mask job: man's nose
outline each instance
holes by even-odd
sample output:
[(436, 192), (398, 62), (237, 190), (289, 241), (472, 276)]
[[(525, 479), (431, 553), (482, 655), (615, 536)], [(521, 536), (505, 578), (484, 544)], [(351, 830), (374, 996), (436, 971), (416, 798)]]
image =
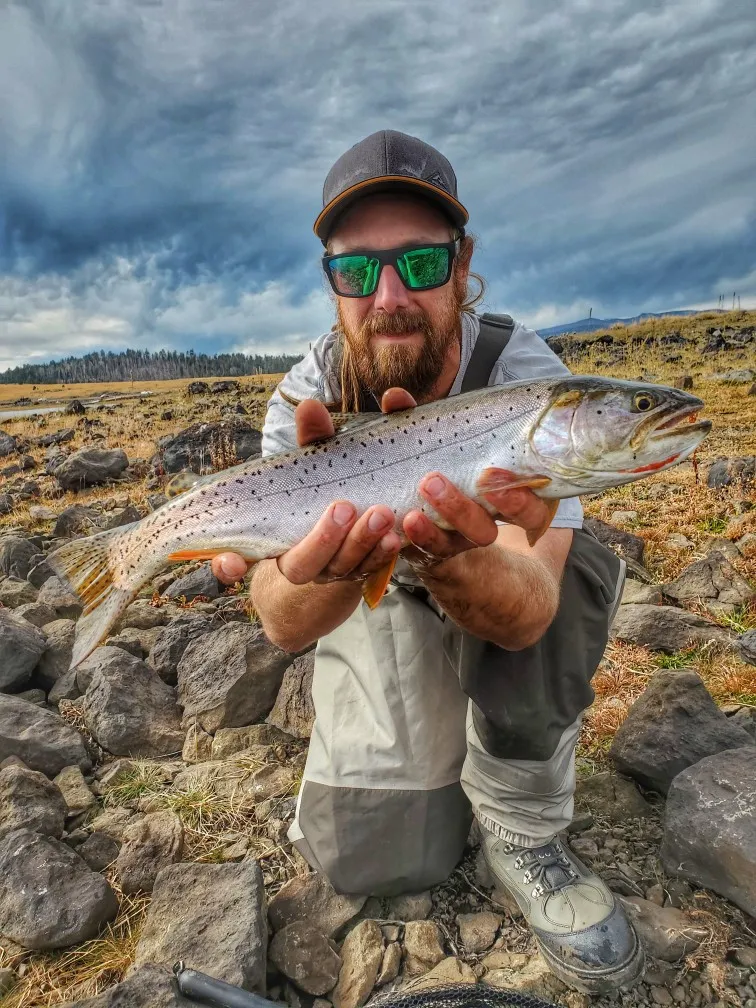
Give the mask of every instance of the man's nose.
[(407, 291), (395, 268), (389, 265), (383, 265), (374, 297), (374, 309), (384, 311), (390, 314), (394, 312), (399, 308), (405, 308), (409, 306)]

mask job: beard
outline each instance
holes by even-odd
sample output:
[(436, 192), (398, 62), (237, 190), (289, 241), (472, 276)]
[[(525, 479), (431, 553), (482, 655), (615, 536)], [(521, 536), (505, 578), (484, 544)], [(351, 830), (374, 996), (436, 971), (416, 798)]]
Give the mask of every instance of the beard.
[[(337, 300), (337, 316), (340, 330), (344, 335), (344, 352), (360, 385), (371, 392), (378, 401), (386, 390), (392, 387), (403, 387), (418, 401), (429, 393), (442, 373), (450, 346), (457, 338), (463, 300), (453, 283), (449, 283), (449, 298), (433, 321), (423, 309), (408, 310), (400, 309), (391, 314), (380, 312), (367, 318), (355, 329), (347, 324), (341, 309), (341, 305)], [(374, 348), (371, 344), (371, 337), (384, 334), (399, 335), (418, 332), (424, 336), (420, 346), (397, 345)]]

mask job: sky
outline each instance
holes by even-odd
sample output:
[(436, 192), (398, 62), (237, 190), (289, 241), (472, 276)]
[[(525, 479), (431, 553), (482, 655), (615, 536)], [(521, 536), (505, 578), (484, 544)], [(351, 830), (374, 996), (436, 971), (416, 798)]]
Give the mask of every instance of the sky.
[(288, 0), (284, 5), (240, 0), (4, 0), (0, 5), (0, 367), (126, 347), (259, 352), (301, 352), (332, 324), (333, 309), (320, 272), (321, 245), (312, 232), (326, 172), (342, 152), (373, 131), (390, 127), (423, 138), (450, 158), (478, 245), (473, 266), (488, 279), (485, 310), (506, 311), (535, 328), (593, 316), (630, 316), (639, 312), (716, 306), (719, 293), (740, 293), (742, 306), (756, 307), (756, 24), (752, 0), (421, 0)]

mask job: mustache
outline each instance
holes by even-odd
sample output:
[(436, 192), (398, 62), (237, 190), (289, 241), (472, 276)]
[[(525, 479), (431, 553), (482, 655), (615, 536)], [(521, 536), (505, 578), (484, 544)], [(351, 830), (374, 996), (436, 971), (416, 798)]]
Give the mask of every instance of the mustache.
[(402, 309), (391, 314), (379, 313), (365, 320), (361, 327), (361, 334), (364, 338), (376, 335), (389, 334), (401, 335), (419, 331), (427, 335), (432, 334), (432, 327), (427, 317), (421, 312), (414, 312)]

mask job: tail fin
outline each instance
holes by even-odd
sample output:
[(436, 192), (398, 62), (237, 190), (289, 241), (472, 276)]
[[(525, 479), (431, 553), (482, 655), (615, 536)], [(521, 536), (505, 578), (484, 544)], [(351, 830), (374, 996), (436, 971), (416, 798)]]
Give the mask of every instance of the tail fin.
[(65, 579), (84, 604), (83, 614), (77, 622), (71, 669), (75, 668), (96, 648), (138, 592), (145, 580), (135, 572), (131, 582), (116, 584), (111, 552), (114, 540), (122, 538), (133, 526), (123, 526), (114, 530), (75, 540), (55, 550), (48, 559), (55, 572)]

